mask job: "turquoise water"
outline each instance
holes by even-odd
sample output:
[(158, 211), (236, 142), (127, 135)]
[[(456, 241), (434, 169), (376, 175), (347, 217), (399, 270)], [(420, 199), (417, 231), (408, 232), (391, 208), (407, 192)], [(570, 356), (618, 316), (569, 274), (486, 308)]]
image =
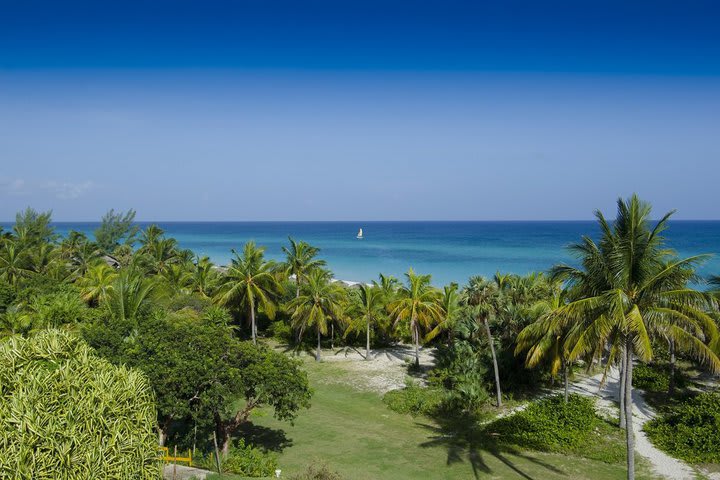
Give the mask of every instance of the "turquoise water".
[[(433, 283), (440, 285), (453, 281), (464, 283), (470, 275), (491, 275), (498, 271), (522, 274), (546, 270), (556, 263), (573, 261), (564, 247), (586, 235), (596, 236), (598, 231), (594, 222), (544, 222), (172, 222), (157, 222), (169, 235), (176, 238), (181, 246), (210, 257), (215, 263), (223, 264), (229, 262), (231, 247), (240, 250), (245, 241), (254, 240), (267, 248), (267, 257), (278, 260), (282, 259), (281, 246), (286, 244), (289, 235), (321, 248), (321, 257), (325, 259), (337, 278), (366, 282), (376, 278), (379, 272), (400, 276), (412, 266), (417, 272), (433, 274)], [(672, 221), (666, 234), (670, 246), (683, 256), (707, 253), (716, 255), (700, 268), (701, 275), (720, 274), (720, 221)], [(90, 233), (97, 227), (97, 223), (56, 223), (58, 233), (64, 234), (73, 229)], [(361, 226), (366, 237), (361, 240), (355, 238)]]

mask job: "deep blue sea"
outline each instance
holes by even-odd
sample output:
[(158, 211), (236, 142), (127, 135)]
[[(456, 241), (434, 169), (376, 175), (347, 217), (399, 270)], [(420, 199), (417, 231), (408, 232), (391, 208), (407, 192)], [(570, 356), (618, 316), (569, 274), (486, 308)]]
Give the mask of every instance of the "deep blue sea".
[[(325, 259), (337, 278), (365, 282), (376, 278), (379, 272), (399, 277), (412, 266), (417, 272), (433, 274), (433, 284), (440, 285), (453, 281), (463, 283), (472, 275), (491, 275), (498, 271), (523, 274), (533, 271), (545, 271), (555, 263), (572, 261), (565, 247), (586, 235), (596, 236), (599, 230), (593, 221), (540, 221), (536, 222), (156, 222), (183, 247), (208, 256), (218, 264), (228, 263), (232, 247), (240, 251), (245, 241), (252, 240), (266, 247), (266, 257), (278, 260), (283, 258), (281, 246), (287, 244), (288, 235), (321, 248), (321, 257)], [(683, 256), (707, 253), (715, 255), (698, 271), (703, 275), (720, 274), (720, 221), (671, 221), (666, 237), (670, 246)], [(55, 223), (57, 233), (64, 234), (73, 229), (91, 234), (98, 223)], [(356, 239), (357, 230), (363, 228), (365, 239)], [(140, 222), (142, 228), (149, 223)]]

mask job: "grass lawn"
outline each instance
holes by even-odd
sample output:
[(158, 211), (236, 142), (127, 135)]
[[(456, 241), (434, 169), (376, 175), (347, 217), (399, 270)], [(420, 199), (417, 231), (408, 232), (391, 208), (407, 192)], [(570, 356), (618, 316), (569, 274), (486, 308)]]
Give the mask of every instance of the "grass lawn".
[[(277, 451), (284, 478), (301, 471), (314, 460), (323, 461), (350, 480), (381, 479), (470, 479), (474, 478), (521, 479), (620, 479), (625, 477), (624, 465), (606, 463), (573, 456), (523, 451), (519, 449), (498, 446), (490, 439), (477, 434), (478, 430), (470, 428), (458, 434), (425, 418), (394, 413), (386, 407), (379, 393), (358, 390), (352, 386), (352, 374), (345, 370), (342, 363), (330, 362), (317, 364), (309, 359), (305, 364), (315, 391), (311, 409), (301, 412), (294, 426), (274, 420), (266, 411), (252, 417), (253, 426), (246, 431), (246, 440)], [(638, 478), (651, 478), (646, 468), (638, 461)]]

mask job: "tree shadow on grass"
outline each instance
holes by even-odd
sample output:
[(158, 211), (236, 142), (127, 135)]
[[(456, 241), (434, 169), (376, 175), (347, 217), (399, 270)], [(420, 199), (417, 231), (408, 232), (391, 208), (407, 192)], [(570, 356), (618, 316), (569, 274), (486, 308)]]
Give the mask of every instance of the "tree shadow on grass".
[(284, 449), (293, 446), (293, 441), (287, 437), (285, 431), (281, 429), (274, 429), (254, 424), (251, 422), (246, 422), (238, 429), (238, 436), (244, 439), (247, 443), (267, 451), (271, 451), (281, 453)]
[(491, 474), (492, 470), (486, 461), (488, 455), (497, 459), (523, 478), (527, 480), (537, 480), (529, 473), (524, 471), (514, 463), (510, 457), (520, 458), (546, 469), (556, 474), (566, 473), (552, 465), (526, 454), (514, 446), (503, 444), (489, 431), (485, 425), (479, 425), (476, 419), (469, 416), (457, 415), (435, 419), (437, 424), (417, 423), (430, 432), (429, 440), (419, 445), (423, 448), (444, 447), (447, 451), (447, 465), (468, 461), (472, 469), (474, 478), (479, 479), (481, 474)]

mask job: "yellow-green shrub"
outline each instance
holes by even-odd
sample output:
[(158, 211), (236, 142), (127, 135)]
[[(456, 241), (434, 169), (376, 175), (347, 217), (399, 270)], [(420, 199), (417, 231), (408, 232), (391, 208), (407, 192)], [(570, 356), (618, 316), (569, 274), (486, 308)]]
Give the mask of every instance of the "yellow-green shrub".
[(86, 344), (68, 334), (55, 330), (47, 330), (28, 338), (12, 337), (0, 342), (0, 478), (69, 480), (94, 478), (113, 479), (160, 479), (160, 466), (157, 459), (157, 440), (154, 430), (156, 415), (153, 394), (147, 381), (141, 373), (124, 367), (117, 367), (96, 356)]

